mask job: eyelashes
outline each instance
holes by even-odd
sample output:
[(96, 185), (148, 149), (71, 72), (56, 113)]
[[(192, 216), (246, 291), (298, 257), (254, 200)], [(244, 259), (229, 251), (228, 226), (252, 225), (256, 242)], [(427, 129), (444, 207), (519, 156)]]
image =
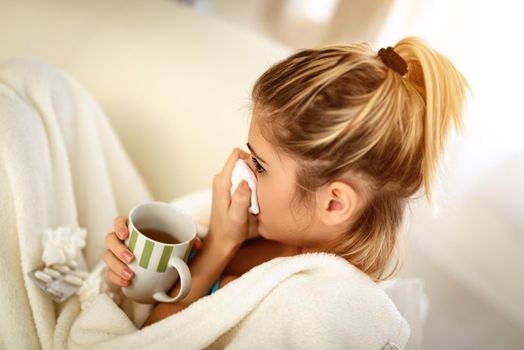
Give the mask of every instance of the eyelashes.
[(256, 158), (252, 157), (251, 158), (251, 159), (255, 167), (257, 172), (260, 173), (266, 172), (265, 171), (265, 170), (260, 164)]

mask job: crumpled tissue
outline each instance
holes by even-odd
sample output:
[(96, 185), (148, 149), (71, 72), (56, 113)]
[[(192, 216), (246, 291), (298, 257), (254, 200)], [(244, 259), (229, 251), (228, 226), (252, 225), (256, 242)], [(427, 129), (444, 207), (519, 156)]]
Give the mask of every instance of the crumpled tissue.
[(232, 185), (230, 190), (230, 194), (232, 195), (242, 180), (246, 180), (251, 190), (251, 204), (248, 210), (250, 213), (255, 215), (259, 214), (259, 210), (257, 198), (256, 185), (256, 177), (252, 170), (251, 170), (244, 159), (238, 159), (235, 164), (234, 168), (232, 172), (231, 179)]
[(42, 239), (43, 251), (42, 259), (46, 266), (49, 266), (53, 264), (64, 264), (74, 262), (81, 249), (85, 247), (86, 229), (77, 227), (61, 226), (57, 228), (48, 228), (44, 231)]
[(104, 263), (100, 262), (90, 274), (76, 293), (78, 295), (81, 309), (83, 310), (87, 309), (99, 294), (106, 294), (118, 305), (122, 302), (122, 297), (121, 290), (119, 293), (119, 288), (108, 283), (103, 277), (106, 267)]
[[(42, 240), (43, 248), (42, 261), (48, 266), (55, 264), (70, 264), (77, 261), (81, 254), (80, 250), (86, 246), (86, 229), (77, 227), (61, 226), (57, 228), (47, 228), (44, 232)], [(102, 260), (98, 264), (84, 281), (76, 293), (79, 298), (81, 309), (84, 310), (95, 300), (98, 295), (103, 293), (108, 295), (115, 303), (120, 304), (122, 295), (118, 293), (118, 287), (110, 284), (105, 281), (103, 277), (106, 266)]]

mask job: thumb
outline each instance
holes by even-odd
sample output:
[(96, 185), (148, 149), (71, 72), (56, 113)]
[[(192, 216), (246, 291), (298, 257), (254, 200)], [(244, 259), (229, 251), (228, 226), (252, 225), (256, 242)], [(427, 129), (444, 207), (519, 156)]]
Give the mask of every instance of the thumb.
[(243, 219), (245, 215), (247, 219), (247, 208), (249, 207), (251, 196), (251, 190), (248, 184), (245, 180), (242, 180), (237, 187), (232, 197), (230, 208), (229, 208), (231, 215), (240, 215), (234, 218)]

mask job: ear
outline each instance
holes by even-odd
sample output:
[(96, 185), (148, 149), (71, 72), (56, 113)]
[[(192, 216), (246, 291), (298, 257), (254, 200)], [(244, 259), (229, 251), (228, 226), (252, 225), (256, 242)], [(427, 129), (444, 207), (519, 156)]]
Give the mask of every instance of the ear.
[(353, 214), (356, 210), (359, 198), (355, 188), (349, 184), (339, 181), (334, 181), (326, 187), (321, 195), (323, 199), (319, 202), (321, 213), (321, 219), (324, 224), (331, 226), (346, 222)]

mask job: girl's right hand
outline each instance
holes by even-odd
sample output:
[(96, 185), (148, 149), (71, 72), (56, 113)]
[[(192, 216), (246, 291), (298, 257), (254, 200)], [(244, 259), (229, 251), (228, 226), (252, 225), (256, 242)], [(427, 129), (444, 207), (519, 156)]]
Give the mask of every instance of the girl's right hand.
[(102, 259), (107, 265), (105, 276), (106, 281), (122, 287), (128, 287), (134, 276), (133, 271), (126, 265), (133, 261), (134, 256), (124, 243), (124, 240), (128, 237), (127, 220), (127, 216), (117, 216), (114, 220), (114, 230), (106, 235), (104, 243), (107, 249), (103, 252)]

